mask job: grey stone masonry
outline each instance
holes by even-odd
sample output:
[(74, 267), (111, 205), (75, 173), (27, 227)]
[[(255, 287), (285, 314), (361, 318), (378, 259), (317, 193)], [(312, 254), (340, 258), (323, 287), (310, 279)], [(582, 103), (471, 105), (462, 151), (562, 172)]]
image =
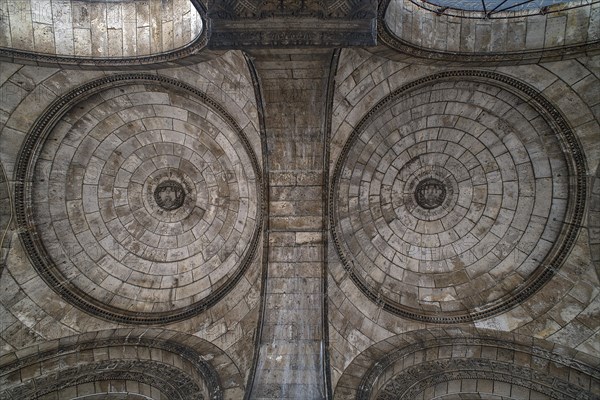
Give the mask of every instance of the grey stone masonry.
[(558, 60), (584, 52), (590, 55), (598, 53), (600, 46), (600, 2), (581, 0), (564, 1), (541, 9), (499, 11), (502, 7), (484, 12), (460, 10), (460, 1), (449, 7), (438, 8), (423, 0), (384, 0), (379, 3), (379, 16), (383, 21), (378, 25), (379, 43), (390, 46), (400, 53), (387, 52), (393, 59), (404, 60), (408, 57), (449, 62), (482, 62), (495, 64), (526, 63)]
[(167, 52), (187, 45), (202, 32), (203, 23), (191, 2), (184, 0), (163, 1), (159, 0), (151, 0), (131, 2), (117, 1), (102, 2), (53, 0), (33, 0), (15, 1), (0, 1), (0, 48), (4, 48), (49, 55), (101, 58), (110, 58), (142, 56)]
[[(394, 0), (389, 3), (385, 18), (386, 24), (397, 37), (419, 47), (434, 50), (467, 53), (487, 52), (496, 53), (555, 48), (559, 46), (575, 46), (600, 40), (600, 21), (597, 17), (599, 6), (597, 2), (577, 2), (565, 5), (564, 10), (554, 10), (546, 15), (531, 11), (525, 11), (495, 14), (493, 18), (485, 18), (477, 13), (458, 12), (450, 10), (444, 15), (439, 15), (420, 7), (421, 3), (402, 0)], [(423, 27), (428, 27), (427, 34), (422, 34)]]
[(319, 50), (308, 52), (287, 51), (283, 52), (269, 51), (252, 53), (260, 82), (263, 99), (269, 170), (269, 235), (268, 268), (264, 303), (263, 326), (256, 374), (250, 395), (251, 399), (325, 399), (323, 316), (323, 190), (323, 160), (325, 145), (323, 127), (327, 79), (332, 51)]

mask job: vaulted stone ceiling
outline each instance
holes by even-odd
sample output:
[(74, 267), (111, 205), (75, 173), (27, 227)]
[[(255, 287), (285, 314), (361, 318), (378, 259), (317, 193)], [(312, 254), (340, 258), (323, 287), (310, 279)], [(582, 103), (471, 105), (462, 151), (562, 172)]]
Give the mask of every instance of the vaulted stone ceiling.
[(435, 8), (421, 0), (341, 1), (120, 1), (34, 0), (0, 2), (0, 394), (7, 399), (600, 399), (600, 2), (581, 0), (544, 8), (495, 13)]

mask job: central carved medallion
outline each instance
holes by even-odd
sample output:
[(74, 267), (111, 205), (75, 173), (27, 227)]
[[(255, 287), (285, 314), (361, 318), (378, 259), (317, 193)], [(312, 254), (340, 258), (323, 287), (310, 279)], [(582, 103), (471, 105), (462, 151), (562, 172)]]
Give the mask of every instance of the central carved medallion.
[(172, 180), (167, 180), (159, 183), (154, 192), (154, 198), (157, 205), (164, 210), (171, 211), (179, 208), (183, 205), (185, 198), (185, 191), (183, 187), (179, 182)]
[(422, 208), (429, 209), (433, 209), (442, 205), (446, 197), (446, 188), (444, 183), (434, 178), (428, 178), (419, 182), (415, 190), (415, 200)]

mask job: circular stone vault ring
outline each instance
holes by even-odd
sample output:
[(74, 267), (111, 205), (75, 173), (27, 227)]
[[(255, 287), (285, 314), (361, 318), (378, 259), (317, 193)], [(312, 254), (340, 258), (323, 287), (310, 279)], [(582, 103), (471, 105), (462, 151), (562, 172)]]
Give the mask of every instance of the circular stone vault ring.
[(186, 319), (207, 309), (233, 289), (254, 258), (258, 244), (262, 217), (260, 176), (257, 159), (245, 135), (234, 119), (217, 103), (198, 90), (174, 79), (146, 74), (105, 76), (67, 94), (49, 108), (28, 135), (19, 157), (16, 171), (22, 185), (17, 185), (17, 216), (25, 248), (35, 268), (46, 282), (67, 301), (88, 313), (120, 323), (163, 324)]
[(407, 318), (434, 323), (462, 323), (484, 318), (506, 311), (528, 298), (553, 277), (572, 249), (582, 219), (586, 189), (584, 157), (577, 140), (561, 114), (534, 89), (509, 77), (486, 71), (450, 71), (426, 77), (400, 88), (382, 100), (359, 122), (347, 141), (334, 169), (330, 219), (334, 245), (348, 275), (365, 295), (388, 311)]

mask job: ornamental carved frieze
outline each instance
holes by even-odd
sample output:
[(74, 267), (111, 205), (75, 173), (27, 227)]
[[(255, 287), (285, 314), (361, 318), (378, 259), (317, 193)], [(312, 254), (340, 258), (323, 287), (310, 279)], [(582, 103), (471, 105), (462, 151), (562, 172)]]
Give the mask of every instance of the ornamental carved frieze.
[[(598, 394), (596, 389), (600, 376), (597, 359), (574, 356), (559, 347), (552, 349), (542, 342), (533, 343), (529, 338), (507, 334), (496, 334), (472, 337), (468, 331), (457, 329), (448, 337), (442, 329), (432, 328), (427, 330), (413, 332), (390, 339), (374, 346), (357, 357), (348, 368), (352, 373), (343, 375), (338, 384), (354, 393), (355, 400), (380, 399), (409, 399), (422, 398), (424, 393), (441, 384), (453, 393), (461, 393), (461, 386), (449, 382), (485, 380), (513, 386), (531, 392), (531, 398), (576, 399), (596, 399)], [(355, 379), (356, 369), (364, 370), (361, 381)], [(382, 351), (382, 347), (387, 346), (397, 342), (395, 350)], [(581, 376), (578, 380), (563, 379), (567, 376)], [(564, 375), (552, 373), (559, 370), (568, 372)]]
[(301, 1), (283, 0), (225, 0), (208, 2), (207, 15), (210, 20), (209, 47), (219, 49), (252, 48), (294, 46), (302, 47), (315, 46), (339, 47), (346, 46), (365, 46), (374, 45), (376, 41), (377, 2), (373, 0), (364, 1), (356, 0), (335, 1), (331, 0), (305, 0)]
[(63, 369), (57, 374), (44, 375), (33, 379), (30, 384), (22, 385), (6, 391), (4, 395), (14, 399), (37, 398), (46, 395), (59, 392), (65, 389), (87, 383), (101, 381), (133, 381), (147, 385), (158, 390), (170, 399), (189, 400), (203, 400), (207, 398), (202, 394), (202, 390), (193, 378), (174, 366), (162, 362), (133, 360), (105, 360), (94, 363)]

